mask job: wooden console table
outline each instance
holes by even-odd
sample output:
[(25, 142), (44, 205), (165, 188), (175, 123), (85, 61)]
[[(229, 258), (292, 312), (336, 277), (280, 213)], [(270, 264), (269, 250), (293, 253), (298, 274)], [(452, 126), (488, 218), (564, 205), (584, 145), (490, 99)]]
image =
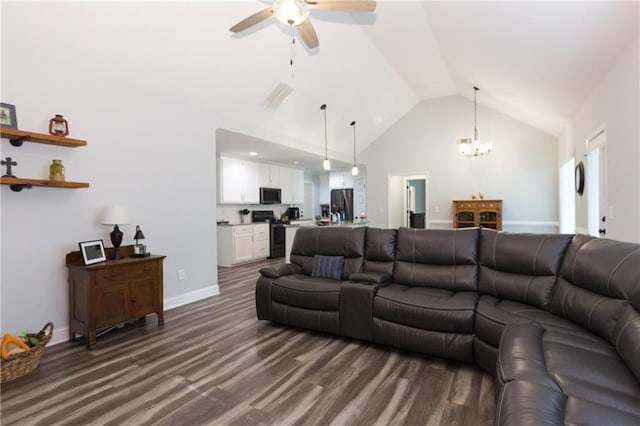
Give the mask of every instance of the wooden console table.
[[(79, 251), (68, 253), (66, 257), (66, 265), (69, 271), (68, 281), (69, 285), (69, 325), (70, 341), (76, 341), (76, 334), (84, 335), (87, 348), (90, 349), (96, 342), (96, 330), (108, 327), (124, 322), (144, 317), (148, 314), (156, 313), (159, 327), (164, 324), (163, 305), (163, 261), (166, 256), (154, 255), (146, 257), (129, 257), (133, 252), (132, 245), (119, 248), (123, 258), (85, 266)], [(112, 249), (107, 249), (108, 256)]]

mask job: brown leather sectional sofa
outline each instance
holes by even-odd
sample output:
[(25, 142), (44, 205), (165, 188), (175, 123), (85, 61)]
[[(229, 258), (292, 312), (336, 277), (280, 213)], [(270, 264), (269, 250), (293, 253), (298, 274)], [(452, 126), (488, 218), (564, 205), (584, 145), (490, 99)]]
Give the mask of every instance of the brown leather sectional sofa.
[[(496, 424), (513, 425), (569, 424), (640, 425), (640, 245), (577, 235), (499, 233), (488, 229), (438, 230), (355, 228), (300, 228), (296, 234), (291, 253), (291, 263), (275, 268), (263, 268), (256, 285), (256, 306), (259, 319), (345, 336), (478, 365), (495, 377), (497, 396)], [(342, 257), (344, 262), (340, 280), (314, 276), (314, 259), (316, 255)]]

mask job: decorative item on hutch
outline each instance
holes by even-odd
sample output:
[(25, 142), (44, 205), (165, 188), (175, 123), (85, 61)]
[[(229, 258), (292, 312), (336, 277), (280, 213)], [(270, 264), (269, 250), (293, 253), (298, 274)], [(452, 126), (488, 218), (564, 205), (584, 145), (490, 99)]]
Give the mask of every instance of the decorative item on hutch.
[(49, 133), (53, 135), (62, 136), (67, 136), (69, 133), (68, 123), (66, 119), (64, 119), (62, 115), (56, 114), (49, 122)]
[(61, 160), (54, 159), (51, 164), (49, 168), (50, 173), (50, 177), (49, 177), (51, 181), (65, 181), (65, 168), (61, 161)]
[(151, 255), (147, 250), (146, 245), (139, 243), (139, 239), (140, 240), (146, 239), (139, 225), (136, 225), (136, 232), (134, 236), (135, 244), (133, 247), (133, 252), (132, 257), (145, 257)]

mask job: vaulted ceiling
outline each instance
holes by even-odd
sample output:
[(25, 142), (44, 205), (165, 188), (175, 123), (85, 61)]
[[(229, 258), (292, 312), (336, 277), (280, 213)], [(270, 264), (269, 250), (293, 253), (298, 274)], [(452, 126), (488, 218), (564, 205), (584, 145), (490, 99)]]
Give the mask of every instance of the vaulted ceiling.
[[(319, 107), (326, 102), (330, 154), (348, 162), (352, 151), (352, 119), (358, 122), (358, 151), (362, 150), (422, 100), (458, 94), (472, 99), (474, 85), (481, 87), (478, 102), (557, 136), (603, 76), (612, 62), (638, 35), (638, 2), (425, 2), (380, 1), (374, 14), (358, 14), (312, 11), (310, 15), (320, 41), (320, 48), (308, 50), (299, 41), (292, 50), (290, 29), (272, 18), (243, 33), (234, 35), (227, 30), (235, 23), (271, 4), (268, 0), (204, 2), (89, 2), (3, 3), (2, 37), (12, 36), (11, 45), (92, 72), (163, 93), (214, 114), (247, 123), (247, 127), (228, 130), (250, 134), (252, 144), (260, 138), (319, 155), (324, 155), (323, 117)], [(264, 100), (281, 81), (294, 88), (287, 101), (275, 110), (264, 107)], [(34, 19), (18, 22), (10, 19), (13, 10), (28, 11)], [(242, 147), (241, 138), (233, 137), (226, 148)]]

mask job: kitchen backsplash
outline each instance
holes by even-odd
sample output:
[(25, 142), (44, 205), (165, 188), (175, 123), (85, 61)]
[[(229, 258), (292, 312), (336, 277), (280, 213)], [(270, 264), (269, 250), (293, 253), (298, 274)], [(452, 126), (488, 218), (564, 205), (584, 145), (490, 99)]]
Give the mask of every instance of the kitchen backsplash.
[(265, 205), (251, 205), (241, 204), (235, 205), (223, 204), (217, 204), (217, 214), (216, 221), (227, 221), (232, 224), (236, 224), (241, 223), (241, 216), (238, 212), (241, 210), (248, 209), (249, 211), (258, 210), (273, 210), (275, 215), (278, 217), (285, 213), (289, 205), (275, 205), (271, 204)]

